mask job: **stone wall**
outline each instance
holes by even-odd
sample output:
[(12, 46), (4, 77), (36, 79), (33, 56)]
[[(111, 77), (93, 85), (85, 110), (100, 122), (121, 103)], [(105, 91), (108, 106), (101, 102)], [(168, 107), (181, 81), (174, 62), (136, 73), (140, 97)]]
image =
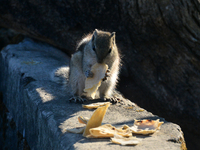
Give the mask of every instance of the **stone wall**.
[[(109, 140), (99, 139), (88, 139), (79, 134), (66, 133), (66, 128), (72, 128), (79, 125), (77, 118), (79, 116), (85, 116), (90, 117), (93, 112), (94, 111), (82, 109), (81, 104), (71, 103), (68, 101), (69, 97), (68, 89), (63, 89), (62, 86), (51, 81), (51, 73), (56, 69), (63, 66), (67, 67), (69, 64), (69, 57), (57, 49), (43, 43), (37, 43), (30, 39), (26, 39), (19, 44), (9, 45), (2, 50), (0, 59), (1, 63), (0, 90), (3, 95), (3, 102), (8, 109), (10, 118), (12, 118), (17, 132), (21, 133), (24, 140), (26, 140), (31, 149), (60, 149), (99, 149), (140, 149), (147, 150), (161, 149), (163, 148), (177, 150), (186, 148), (183, 135), (180, 126), (167, 121), (145, 110), (141, 111), (141, 108), (132, 103), (127, 99), (125, 105), (111, 105), (108, 110), (102, 123), (109, 123), (115, 126), (118, 126), (124, 124), (132, 125), (135, 119), (159, 119), (165, 122), (164, 123), (159, 131), (147, 138), (142, 136), (138, 136), (142, 141), (142, 143), (134, 147), (125, 147), (113, 144), (109, 144)], [(132, 105), (132, 109), (127, 109), (128, 104)], [(17, 138), (16, 135), (12, 138)], [(10, 150), (12, 147), (8, 147)]]

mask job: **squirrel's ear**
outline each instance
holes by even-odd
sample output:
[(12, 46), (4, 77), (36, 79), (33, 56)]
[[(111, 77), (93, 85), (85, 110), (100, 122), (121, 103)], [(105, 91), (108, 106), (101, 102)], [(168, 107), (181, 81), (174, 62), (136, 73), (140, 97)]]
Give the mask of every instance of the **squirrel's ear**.
[(94, 33), (95, 31), (97, 34), (98, 30), (99, 29), (95, 29)]
[(111, 37), (115, 37), (115, 32), (112, 32), (111, 35)]
[(94, 41), (94, 40), (97, 35), (98, 31), (96, 28), (94, 32), (93, 31), (92, 41)]
[(115, 42), (115, 32), (112, 32), (111, 34), (111, 38), (114, 44)]

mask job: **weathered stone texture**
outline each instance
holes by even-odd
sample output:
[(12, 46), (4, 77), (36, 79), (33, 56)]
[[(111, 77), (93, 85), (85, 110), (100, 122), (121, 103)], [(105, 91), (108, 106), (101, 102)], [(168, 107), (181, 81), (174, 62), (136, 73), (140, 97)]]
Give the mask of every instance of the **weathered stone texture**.
[(62, 86), (51, 81), (50, 75), (53, 70), (64, 65), (68, 66), (69, 62), (69, 58), (60, 51), (45, 44), (35, 42), (29, 39), (25, 39), (23, 42), (13, 45), (9, 45), (2, 50), (1, 55), (1, 81), (0, 90), (3, 94), (3, 100), (14, 121), (15, 121), (17, 130), (24, 135), (31, 149), (87, 149), (132, 149), (141, 150), (168, 149), (178, 150), (185, 144), (182, 132), (179, 126), (175, 124), (166, 121), (162, 118), (158, 117), (147, 111), (137, 111), (141, 109), (137, 106), (133, 107), (133, 109), (128, 109), (115, 105), (110, 106), (103, 121), (105, 123), (109, 123), (116, 126), (124, 124), (132, 125), (135, 119), (144, 119), (142, 118), (154, 119), (158, 118), (165, 122), (161, 127), (160, 131), (148, 137), (137, 136), (142, 139), (142, 143), (134, 147), (125, 147), (113, 144), (109, 144), (109, 139), (88, 139), (78, 134), (66, 133), (66, 128), (72, 128), (79, 125), (77, 119), (78, 115), (90, 117), (94, 111), (82, 109), (81, 104), (69, 103), (68, 99), (69, 99), (68, 89), (62, 89)]

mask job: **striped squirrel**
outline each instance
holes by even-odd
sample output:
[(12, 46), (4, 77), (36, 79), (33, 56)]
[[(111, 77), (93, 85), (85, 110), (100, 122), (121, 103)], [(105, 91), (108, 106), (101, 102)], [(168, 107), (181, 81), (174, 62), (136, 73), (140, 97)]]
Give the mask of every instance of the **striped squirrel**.
[(92, 66), (96, 63), (104, 63), (108, 65), (108, 70), (95, 96), (95, 99), (99, 99), (99, 98), (105, 101), (117, 102), (117, 98), (113, 95), (118, 78), (120, 62), (120, 57), (117, 46), (115, 40), (115, 32), (112, 32), (112, 33), (99, 30), (95, 29), (96, 30), (92, 33), (94, 34), (89, 34), (86, 36), (79, 42), (75, 53), (72, 55), (70, 63), (69, 74), (67, 77), (69, 78), (68, 81), (72, 96), (70, 100), (70, 101), (81, 102), (82, 102), (89, 98), (85, 96), (84, 92), (83, 91), (85, 87), (85, 81), (87, 77), (92, 77), (93, 73), (90, 71)]

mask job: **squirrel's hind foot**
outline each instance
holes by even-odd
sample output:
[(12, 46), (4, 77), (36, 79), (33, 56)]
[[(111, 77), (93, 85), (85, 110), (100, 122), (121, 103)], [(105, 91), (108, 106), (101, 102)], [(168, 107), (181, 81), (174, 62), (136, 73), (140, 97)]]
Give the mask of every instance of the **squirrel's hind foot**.
[(119, 103), (117, 102), (121, 102), (121, 99), (117, 97), (106, 97), (105, 96), (104, 101), (108, 101), (114, 104)]
[(69, 99), (70, 102), (81, 103), (86, 102), (88, 100), (85, 98), (83, 98), (79, 96), (74, 96)]

